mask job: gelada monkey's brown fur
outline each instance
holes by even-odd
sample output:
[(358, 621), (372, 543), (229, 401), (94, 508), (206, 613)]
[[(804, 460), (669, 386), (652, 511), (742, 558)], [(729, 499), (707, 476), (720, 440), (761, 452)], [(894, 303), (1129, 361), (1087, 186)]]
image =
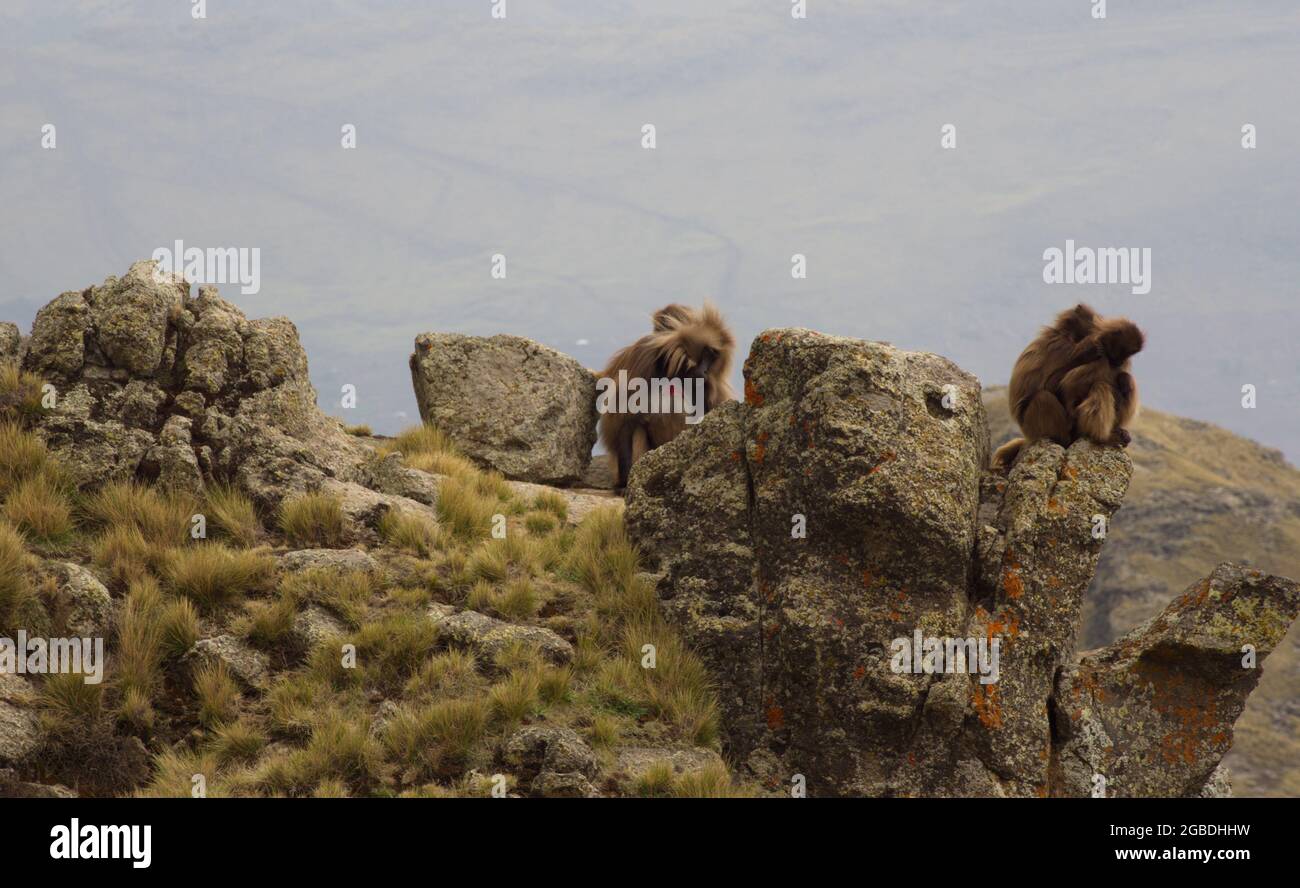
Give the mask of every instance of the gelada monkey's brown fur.
[[(695, 378), (704, 378), (704, 412), (735, 398), (728, 382), (734, 346), (734, 337), (716, 307), (706, 302), (701, 310), (673, 303), (652, 314), (653, 331), (615, 354), (601, 375), (617, 381), (621, 370), (626, 371), (627, 380), (641, 379), (648, 385), (651, 380), (679, 379), (685, 385), (692, 385)], [(624, 489), (632, 465), (646, 452), (669, 441), (686, 427), (685, 412), (644, 413), (604, 412), (600, 421), (600, 437), (617, 472), (617, 488)]]
[(1130, 372), (1129, 359), (1144, 347), (1144, 335), (1136, 325), (1124, 318), (1104, 318), (1082, 303), (1074, 308), (1061, 313), (1021, 354), (1012, 372), (1009, 393), (1009, 407), (1024, 436), (1009, 442), (997, 450), (992, 460), (994, 469), (1007, 472), (1026, 443), (1045, 438), (1065, 446), (1082, 436), (1101, 444), (1126, 446), (1131, 439), (1126, 429), (1138, 410), (1137, 386)]

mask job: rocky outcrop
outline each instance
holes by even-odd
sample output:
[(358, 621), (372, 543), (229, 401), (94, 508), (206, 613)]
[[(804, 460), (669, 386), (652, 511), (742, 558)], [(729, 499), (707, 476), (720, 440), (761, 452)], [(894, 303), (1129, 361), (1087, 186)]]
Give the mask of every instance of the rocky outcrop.
[(731, 757), (774, 787), (803, 775), (810, 793), (826, 795), (1076, 795), (1079, 787), (1060, 776), (1052, 718), (1058, 675), (1073, 668), (1080, 610), (1110, 521), (1128, 486), (1132, 466), (1125, 451), (1077, 442), (1067, 450), (1047, 442), (1028, 447), (1007, 479), (986, 474), (987, 435), (978, 381), (943, 358), (799, 330), (776, 330), (757, 338), (745, 367), (745, 402), (726, 406), (637, 464), (630, 479), (626, 516), (629, 532), (658, 569), (657, 587), (665, 613), (707, 663), (719, 687), (725, 739)]
[(596, 437), (595, 377), (574, 359), (522, 337), (501, 335), (485, 338), (457, 334), (425, 333), (416, 337), (410, 367), (421, 418), (445, 432), (464, 454), (482, 466), (502, 472), (507, 478), (548, 484), (571, 485), (584, 477)]
[(318, 410), (295, 326), (285, 318), (250, 321), (212, 287), (201, 287), (197, 298), (189, 298), (189, 284), (179, 277), (155, 273), (156, 262), (136, 262), (122, 278), (110, 277), (100, 286), (63, 294), (38, 311), (23, 360), (24, 367), (56, 387), (56, 408), (43, 413), (37, 429), (83, 487), (111, 480), (137, 478), (197, 491), (206, 477), (235, 477), (264, 506), (272, 508), (288, 495), (314, 490), (329, 478), (349, 478), (368, 449)]
[(1053, 750), (1059, 774), (1053, 789), (1061, 795), (1084, 795), (1103, 785), (1107, 796), (1180, 796), (1201, 794), (1233, 741), (1233, 726), (1260, 677), (1259, 663), (1277, 647), (1300, 609), (1300, 583), (1231, 564), (1223, 564), (1168, 605), (1162, 613), (1106, 648), (1085, 654), (1058, 678), (1053, 703), (1058, 742)]

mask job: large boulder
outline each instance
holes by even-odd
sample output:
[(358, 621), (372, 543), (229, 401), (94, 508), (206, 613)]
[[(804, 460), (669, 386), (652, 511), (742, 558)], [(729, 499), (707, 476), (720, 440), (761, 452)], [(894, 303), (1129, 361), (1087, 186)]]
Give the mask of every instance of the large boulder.
[(317, 490), (327, 479), (349, 480), (369, 449), (320, 412), (296, 329), (286, 318), (250, 321), (212, 287), (200, 287), (197, 297), (189, 298), (190, 285), (180, 276), (159, 273), (155, 261), (135, 262), (122, 278), (110, 277), (100, 286), (62, 294), (38, 312), (22, 358), (24, 367), (55, 386), (57, 406), (41, 415), (36, 428), (82, 488), (112, 480), (140, 478), (194, 493), (211, 477), (236, 478), (264, 508), (274, 508), (285, 496)]
[(498, 470), (511, 479), (566, 486), (582, 480), (596, 439), (596, 378), (576, 360), (530, 340), (505, 334), (486, 338), (456, 334), (426, 333), (417, 336), (409, 365), (421, 418), (446, 433), (464, 454), (483, 467)]
[[(1066, 450), (1047, 441), (1028, 447), (1007, 479), (987, 474), (987, 433), (978, 381), (944, 358), (799, 330), (774, 330), (757, 337), (746, 365), (745, 402), (727, 405), (637, 463), (630, 477), (626, 515), (628, 530), (653, 564), (663, 610), (708, 665), (719, 688), (726, 751), (774, 788), (803, 774), (810, 793), (828, 795), (1076, 795), (1052, 766), (1058, 749), (1051, 712), (1058, 674), (1073, 667), (1081, 601), (1092, 577), (1109, 522), (1127, 487), (1132, 467), (1126, 452), (1079, 441)], [(952, 640), (961, 641), (980, 663), (934, 659)], [(900, 657), (920, 640), (913, 660)]]
[(1163, 612), (1104, 649), (1087, 653), (1058, 677), (1053, 704), (1058, 740), (1055, 756), (1060, 771), (1055, 790), (1062, 795), (1085, 795), (1103, 788), (1107, 796), (1194, 796), (1215, 783), (1219, 763), (1232, 744), (1234, 724), (1260, 677), (1262, 660), (1275, 649), (1300, 610), (1300, 583), (1236, 565), (1222, 563), (1207, 577), (1170, 603)]

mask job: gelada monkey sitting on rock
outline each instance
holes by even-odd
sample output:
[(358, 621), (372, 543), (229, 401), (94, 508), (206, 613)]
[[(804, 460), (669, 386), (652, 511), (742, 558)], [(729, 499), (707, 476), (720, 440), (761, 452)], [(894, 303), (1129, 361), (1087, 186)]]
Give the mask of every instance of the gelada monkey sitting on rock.
[(652, 314), (653, 331), (614, 355), (598, 380), (600, 418), (600, 438), (617, 470), (617, 489), (625, 488), (631, 467), (646, 451), (662, 445), (683, 431), (688, 421), (696, 421), (719, 404), (735, 399), (728, 381), (735, 339), (716, 307), (706, 302), (701, 310), (673, 303)]
[(1130, 358), (1144, 347), (1144, 334), (1127, 318), (1102, 318), (1084, 303), (1064, 312), (1025, 349), (1014, 366), (1009, 387), (1009, 408), (1024, 435), (1000, 447), (993, 456), (993, 469), (1007, 473), (1025, 444), (1047, 438), (1065, 447), (1082, 436), (1102, 445), (1127, 446), (1131, 438), (1126, 428), (1138, 411), (1138, 391), (1130, 369)]

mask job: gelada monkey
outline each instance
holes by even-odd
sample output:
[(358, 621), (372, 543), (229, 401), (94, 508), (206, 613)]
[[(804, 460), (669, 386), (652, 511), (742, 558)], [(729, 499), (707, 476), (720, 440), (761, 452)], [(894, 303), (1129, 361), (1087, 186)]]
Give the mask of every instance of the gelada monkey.
[(1130, 358), (1144, 347), (1144, 333), (1128, 318), (1102, 318), (1087, 305), (1081, 304), (1060, 314), (1021, 354), (1012, 372), (1009, 393), (1009, 407), (1024, 436), (999, 447), (992, 460), (994, 470), (1009, 471), (1024, 444), (1046, 438), (1065, 447), (1082, 436), (1102, 445), (1127, 446), (1131, 438), (1126, 428), (1138, 411), (1138, 391), (1130, 369)]
[(600, 379), (647, 391), (656, 386), (668, 396), (657, 403), (657, 409), (616, 398), (617, 408), (602, 411), (599, 435), (617, 470), (617, 489), (625, 488), (631, 467), (646, 451), (665, 444), (685, 428), (691, 407), (704, 413), (735, 397), (727, 381), (734, 349), (734, 337), (716, 307), (707, 302), (699, 309), (672, 303), (652, 314), (652, 332), (614, 354)]

